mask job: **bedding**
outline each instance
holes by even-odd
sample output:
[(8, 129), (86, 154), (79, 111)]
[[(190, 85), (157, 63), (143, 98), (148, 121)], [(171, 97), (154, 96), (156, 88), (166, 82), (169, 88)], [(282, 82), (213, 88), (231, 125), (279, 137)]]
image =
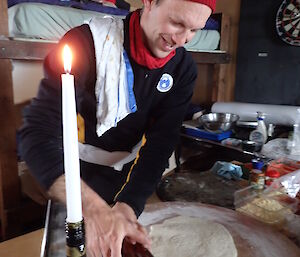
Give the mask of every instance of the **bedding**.
[[(108, 15), (105, 13), (83, 10), (62, 6), (45, 4), (41, 3), (21, 3), (11, 6), (8, 10), (8, 14), (9, 36), (16, 38), (24, 38), (50, 40), (57, 41), (69, 30), (74, 27), (81, 25), (95, 16), (103, 16)], [(218, 48), (220, 37), (218, 30), (203, 29), (203, 30), (198, 31), (192, 41), (185, 45), (185, 48), (190, 51), (199, 51), (214, 50)], [(207, 24), (207, 28), (213, 28), (218, 27), (218, 23), (212, 19)], [(112, 16), (125, 17), (125, 15), (117, 15), (109, 14)]]
[[(110, 14), (119, 15), (125, 15), (127, 14), (130, 7), (130, 5), (124, 1), (122, 0), (116, 0), (116, 6), (120, 8), (116, 8), (105, 6), (100, 3), (94, 1), (90, 1), (68, 0), (8, 0), (7, 3), (8, 3), (8, 7), (10, 7), (17, 4), (24, 3), (43, 3), (45, 4), (61, 6), (77, 8), (78, 9), (94, 11)], [(111, 2), (110, 0), (107, 1)], [(125, 10), (122, 9), (127, 9)]]
[[(74, 27), (81, 25), (90, 19), (95, 16), (104, 16), (108, 14), (98, 12), (82, 10), (74, 8), (38, 3), (21, 3), (8, 8), (8, 15), (9, 35), (12, 37), (31, 38), (36, 39), (42, 39), (58, 41), (67, 31)], [(126, 17), (122, 15), (115, 15), (110, 14), (111, 16)]]
[(189, 51), (200, 51), (215, 50), (218, 48), (220, 39), (220, 33), (216, 30), (199, 30), (195, 35), (191, 41), (184, 45), (185, 48)]

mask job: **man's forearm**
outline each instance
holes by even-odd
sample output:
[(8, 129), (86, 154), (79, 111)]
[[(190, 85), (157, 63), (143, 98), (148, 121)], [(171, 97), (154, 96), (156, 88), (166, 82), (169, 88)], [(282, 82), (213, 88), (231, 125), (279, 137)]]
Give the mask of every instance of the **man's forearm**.
[[(121, 203), (117, 204), (112, 208), (94, 191), (83, 181), (81, 179), (81, 188), (84, 223), (85, 223), (87, 255), (95, 257), (100, 256), (121, 256), (122, 243), (125, 237), (129, 238), (130, 242), (137, 242), (142, 243), (144, 247), (149, 248), (150, 242), (145, 229), (138, 223), (134, 214), (130, 207), (126, 204)], [(61, 202), (66, 202), (65, 185), (65, 178), (63, 174), (55, 180), (48, 192), (51, 198), (55, 199)]]
[[(82, 202), (83, 210), (84, 214), (87, 210), (89, 210), (94, 207), (96, 203), (100, 208), (100, 206), (107, 207), (107, 205), (105, 201), (94, 191), (82, 180), (81, 181), (81, 188)], [(54, 183), (53, 183), (48, 191), (50, 198), (63, 203), (66, 203), (66, 199), (65, 180), (65, 176), (63, 175), (56, 179)]]
[(50, 198), (63, 203), (66, 203), (66, 199), (65, 182), (65, 177), (66, 176), (62, 175), (61, 176), (57, 178), (53, 184), (51, 186), (48, 191), (48, 196), (49, 194)]

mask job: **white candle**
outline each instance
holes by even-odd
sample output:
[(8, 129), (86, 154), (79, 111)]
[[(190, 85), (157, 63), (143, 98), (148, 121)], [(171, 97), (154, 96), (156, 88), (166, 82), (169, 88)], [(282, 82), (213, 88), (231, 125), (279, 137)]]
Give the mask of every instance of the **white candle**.
[(72, 55), (70, 48), (66, 45), (63, 51), (64, 67), (66, 74), (61, 74), (62, 84), (62, 105), (63, 127), (64, 162), (65, 173), (66, 189), (67, 222), (75, 223), (82, 220), (82, 206), (81, 199), (80, 176), (79, 156), (78, 149), (78, 137), (77, 124), (76, 111), (74, 83), (74, 76), (70, 74), (71, 71)]

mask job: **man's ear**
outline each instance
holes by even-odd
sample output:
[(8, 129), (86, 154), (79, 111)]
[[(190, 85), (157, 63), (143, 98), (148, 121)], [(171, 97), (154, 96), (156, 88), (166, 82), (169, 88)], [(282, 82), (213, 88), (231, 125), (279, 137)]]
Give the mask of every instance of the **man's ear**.
[(144, 8), (149, 8), (151, 6), (151, 2), (154, 0), (142, 0), (143, 2)]

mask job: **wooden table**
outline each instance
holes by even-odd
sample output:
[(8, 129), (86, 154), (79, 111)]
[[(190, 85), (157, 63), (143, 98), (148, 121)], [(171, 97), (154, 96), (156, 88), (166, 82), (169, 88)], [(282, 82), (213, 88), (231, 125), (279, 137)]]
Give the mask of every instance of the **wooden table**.
[(40, 229), (35, 231), (0, 243), (0, 256), (11, 257), (19, 257), (23, 256), (30, 257), (40, 257), (41, 246), (43, 235), (43, 233), (44, 229)]

